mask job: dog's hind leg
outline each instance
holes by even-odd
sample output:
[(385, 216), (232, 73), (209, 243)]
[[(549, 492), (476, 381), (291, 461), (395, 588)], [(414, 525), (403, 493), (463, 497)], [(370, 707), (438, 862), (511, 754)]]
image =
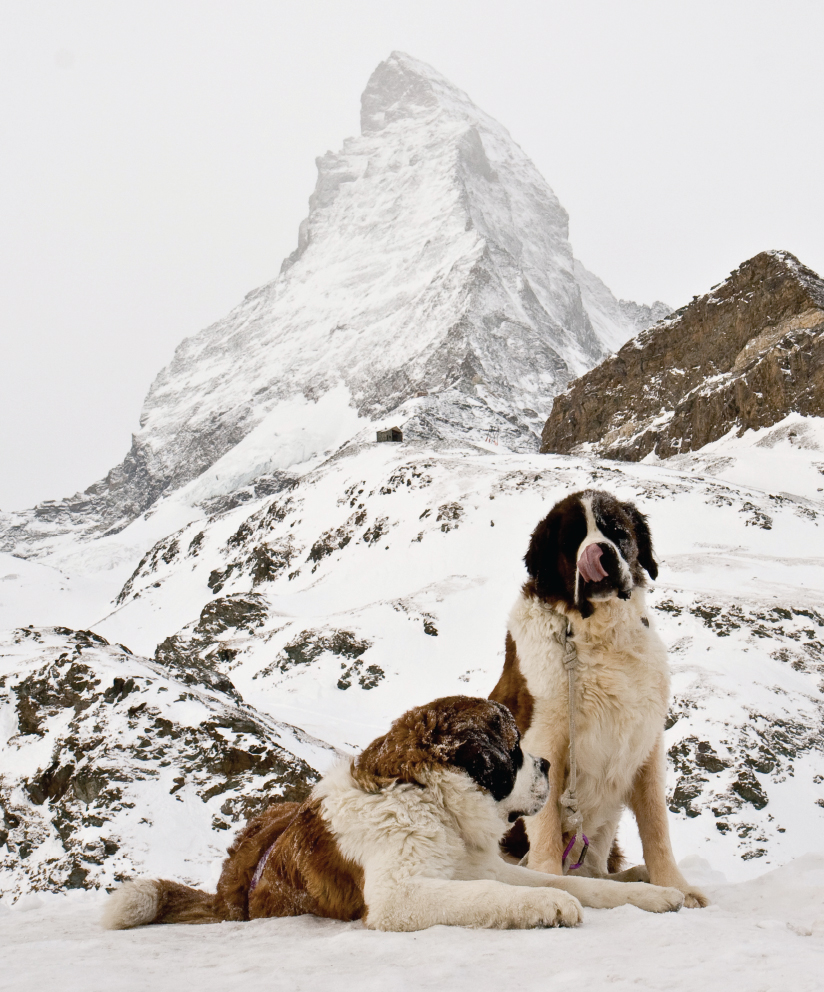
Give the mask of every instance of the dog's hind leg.
[(631, 795), (629, 805), (635, 815), (643, 848), (645, 864), (649, 870), (649, 877), (652, 884), (679, 888), (684, 894), (686, 908), (705, 907), (708, 903), (708, 899), (701, 890), (688, 883), (676, 865), (670, 841), (665, 794), (665, 754), (662, 734), (652, 752), (637, 774)]
[(261, 813), (249, 820), (245, 826), (234, 839), (228, 851), (217, 886), (217, 895), (228, 920), (249, 920), (248, 898), (252, 879), (263, 855), (277, 840), (290, 824), (301, 807), (298, 802), (273, 803)]
[(182, 923), (194, 924), (222, 922), (226, 917), (216, 896), (175, 882), (164, 880), (143, 879), (127, 883), (116, 890), (107, 900), (101, 922), (106, 929), (127, 929), (149, 924)]

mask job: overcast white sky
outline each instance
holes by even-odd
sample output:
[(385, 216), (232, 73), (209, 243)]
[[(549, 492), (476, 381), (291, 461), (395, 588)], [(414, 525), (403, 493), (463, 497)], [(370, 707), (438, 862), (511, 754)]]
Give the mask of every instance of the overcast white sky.
[(250, 289), (272, 278), (295, 243), (315, 179), (314, 158), (358, 132), (359, 96), (371, 72), (394, 48), (431, 63), (501, 122), (532, 157), (571, 215), (571, 240), (577, 255), (621, 297), (680, 305), (720, 280), (741, 261), (766, 248), (785, 248), (824, 273), (824, 5), (820, 0), (669, 2), (665, 0), (470, 0), (225, 0), (77, 0), (0, 3), (0, 509), (20, 508), (84, 488), (124, 457), (150, 382), (182, 339), (222, 316)]

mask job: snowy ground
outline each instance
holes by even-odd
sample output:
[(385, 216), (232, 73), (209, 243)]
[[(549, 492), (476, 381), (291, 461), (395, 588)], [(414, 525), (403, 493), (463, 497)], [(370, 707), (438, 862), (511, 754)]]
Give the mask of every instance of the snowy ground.
[(116, 992), (197, 988), (203, 992), (234, 989), (300, 992), (356, 989), (360, 992), (406, 989), (467, 990), (512, 988), (523, 990), (629, 989), (770, 992), (821, 990), (824, 949), (824, 854), (811, 854), (748, 882), (731, 885), (697, 858), (681, 864), (690, 880), (701, 884), (713, 899), (710, 908), (658, 916), (630, 907), (602, 911), (586, 910), (583, 924), (576, 930), (482, 931), (438, 926), (419, 933), (389, 934), (365, 930), (362, 925), (305, 917), (192, 927), (151, 927), (135, 931), (107, 932), (97, 922), (104, 896), (79, 892), (70, 897), (25, 896), (15, 909), (0, 913), (0, 944), (4, 948), (0, 986), (22, 992), (60, 987), (61, 992)]

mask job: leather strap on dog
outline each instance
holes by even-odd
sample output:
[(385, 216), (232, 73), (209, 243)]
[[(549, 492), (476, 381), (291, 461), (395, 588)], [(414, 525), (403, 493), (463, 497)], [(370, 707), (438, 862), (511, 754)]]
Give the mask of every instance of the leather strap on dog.
[(580, 812), (577, 797), (577, 768), (575, 744), (576, 674), (578, 658), (571, 625), (568, 619), (565, 628), (558, 636), (558, 640), (563, 650), (563, 664), (568, 674), (569, 692), (569, 761), (570, 767), (568, 787), (558, 801), (566, 812), (566, 820), (574, 830), (573, 836), (565, 848), (561, 864), (565, 864), (570, 853), (577, 842), (582, 839), (583, 845), (578, 862), (569, 866), (569, 870), (580, 868), (584, 861), (589, 845), (588, 839), (582, 830), (583, 818)]
[(259, 860), (249, 886), (248, 891), (248, 896), (252, 895), (260, 880), (267, 861), (270, 854), (275, 845), (277, 838), (265, 851)]

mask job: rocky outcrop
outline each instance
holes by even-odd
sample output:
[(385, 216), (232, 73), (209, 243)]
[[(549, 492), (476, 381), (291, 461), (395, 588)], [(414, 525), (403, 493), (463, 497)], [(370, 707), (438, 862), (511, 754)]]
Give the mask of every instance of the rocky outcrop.
[[(319, 774), (289, 748), (322, 754), (323, 746), (313, 747), (308, 735), (263, 716), (241, 702), (236, 692), (224, 692), (204, 678), (192, 679), (159, 650), (156, 664), (91, 632), (57, 628), (26, 628), (0, 635), (0, 758), (0, 892), (12, 896), (26, 891), (109, 886), (137, 872), (161, 870), (169, 848), (186, 852), (192, 835), (216, 832), (221, 841), (249, 816), (274, 801), (304, 798)], [(153, 835), (162, 837), (167, 850), (155, 849)], [(203, 866), (192, 863), (188, 870), (196, 877)]]
[(787, 252), (773, 251), (759, 254), (741, 265), (722, 283), (627, 343), (615, 354), (571, 384), (555, 401), (542, 434), (541, 452), (591, 452), (611, 458), (637, 461), (652, 453), (662, 458), (698, 449), (734, 430), (740, 433), (774, 424), (792, 412), (824, 416), (824, 281)]

